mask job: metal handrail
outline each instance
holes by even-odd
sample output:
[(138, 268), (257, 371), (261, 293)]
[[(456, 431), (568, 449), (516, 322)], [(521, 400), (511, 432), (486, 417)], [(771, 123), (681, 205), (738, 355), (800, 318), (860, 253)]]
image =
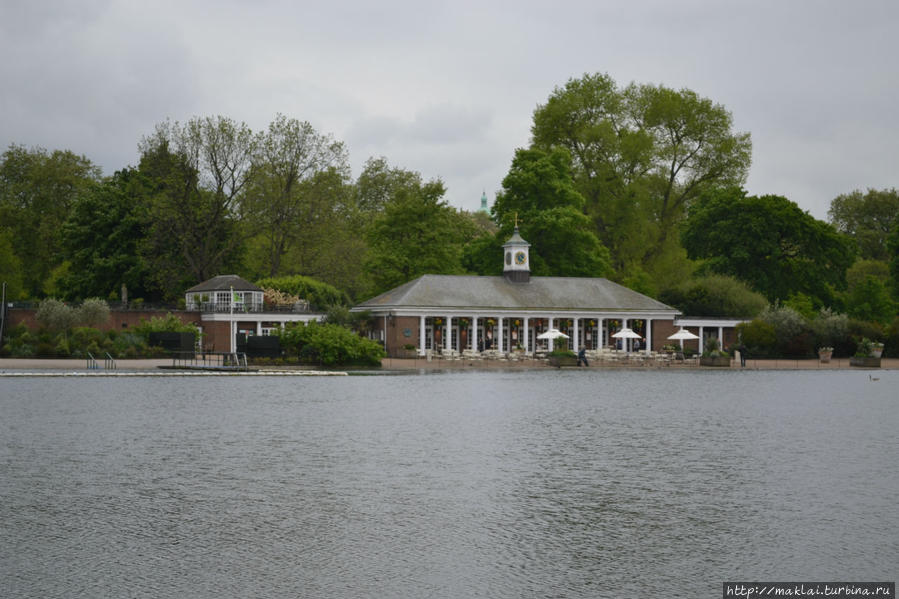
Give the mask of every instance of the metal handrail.
[(113, 369), (113, 370), (117, 369), (116, 360), (108, 353), (110, 352), (105, 352), (105, 356), (104, 367), (106, 369)]
[(93, 370), (94, 369), (99, 369), (99, 365), (97, 361), (91, 353), (87, 351), (87, 369)]

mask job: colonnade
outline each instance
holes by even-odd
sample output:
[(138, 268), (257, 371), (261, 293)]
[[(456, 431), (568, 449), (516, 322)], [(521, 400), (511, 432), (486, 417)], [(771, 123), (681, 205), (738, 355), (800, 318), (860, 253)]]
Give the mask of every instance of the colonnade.
[[(563, 327), (569, 336), (569, 347), (575, 351), (583, 344), (595, 349), (619, 341), (611, 338), (611, 334), (624, 328), (638, 328), (642, 338), (641, 350), (650, 351), (652, 346), (652, 318), (631, 318), (621, 315), (584, 315), (572, 316), (555, 314), (543, 316), (523, 315), (487, 316), (480, 314), (467, 315), (419, 316), (419, 337), (418, 350), (420, 355), (424, 355), (429, 345), (432, 350), (445, 352), (471, 350), (478, 351), (489, 339), (491, 348), (501, 353), (512, 351), (519, 346), (527, 353), (537, 350), (537, 335), (544, 330)], [(625, 349), (630, 350), (633, 346), (633, 340), (622, 340)], [(556, 344), (549, 338), (546, 349), (551, 352)], [(479, 339), (479, 323), (484, 330), (486, 339)], [(437, 330), (441, 331), (440, 347), (436, 347)], [(462, 348), (462, 331), (469, 332)], [(459, 334), (453, 339), (453, 326), (458, 326)], [(429, 319), (432, 326), (428, 327)]]

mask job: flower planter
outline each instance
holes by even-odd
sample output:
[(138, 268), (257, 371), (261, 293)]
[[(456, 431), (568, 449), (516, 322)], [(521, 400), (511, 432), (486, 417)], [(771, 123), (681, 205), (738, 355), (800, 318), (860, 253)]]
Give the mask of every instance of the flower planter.
[(821, 363), (829, 363), (832, 357), (832, 351), (819, 351), (819, 359)]
[(577, 367), (577, 358), (574, 356), (549, 356), (549, 365), (559, 368), (560, 367)]
[(708, 356), (700, 358), (700, 366), (719, 367), (729, 367), (732, 359), (728, 356), (717, 356), (715, 357)]
[(873, 368), (881, 368), (881, 357), (851, 357), (850, 360), (850, 366), (856, 367)]
[(871, 357), (878, 358), (878, 359), (882, 357), (882, 353), (884, 345), (882, 344), (874, 344), (871, 351)]

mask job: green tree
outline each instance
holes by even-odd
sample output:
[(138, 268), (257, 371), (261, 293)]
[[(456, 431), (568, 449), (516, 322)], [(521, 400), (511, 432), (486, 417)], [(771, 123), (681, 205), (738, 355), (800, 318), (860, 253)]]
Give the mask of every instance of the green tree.
[(24, 294), (24, 288), (22, 262), (15, 252), (14, 246), (12, 241), (13, 235), (12, 231), (0, 228), (0, 283), (7, 283), (7, 299), (13, 300), (22, 298)]
[(463, 246), (478, 234), (471, 220), (442, 200), (446, 189), (439, 179), (423, 183), (416, 172), (403, 186), (398, 186), (391, 191), (392, 195), (382, 212), (374, 218), (366, 232), (369, 251), (365, 266), (373, 282), (373, 294), (380, 293), (424, 274), (460, 274), (465, 272), (461, 260)]
[(419, 189), (422, 185), (421, 175), (416, 172), (389, 165), (387, 158), (383, 157), (371, 157), (367, 160), (355, 184), (356, 205), (363, 218), (370, 218), (382, 212), (391, 201), (399, 195), (411, 189)]
[(894, 298), (899, 302), (899, 223), (897, 225), (887, 239), (888, 258), (889, 270), (891, 277), (892, 289)]
[(858, 246), (860, 256), (865, 259), (887, 261), (890, 255), (887, 243), (888, 236), (899, 224), (899, 192), (895, 188), (887, 190), (878, 190), (870, 189), (864, 194), (858, 190), (839, 196), (832, 200), (828, 215), (830, 221), (837, 230), (853, 238)]
[(243, 212), (263, 239), (266, 250), (269, 276), (276, 276), (282, 273), (282, 260), (293, 247), (304, 246), (297, 254), (305, 257), (310, 245), (323, 248), (320, 237), (327, 231), (329, 223), (321, 223), (335, 213), (334, 206), (341, 196), (321, 193), (323, 179), (342, 187), (349, 175), (346, 151), (342, 143), (334, 141), (331, 137), (317, 133), (310, 124), (278, 114), (258, 141), (248, 191), (243, 202)]
[(70, 266), (61, 286), (67, 299), (78, 299), (92, 296), (117, 297), (123, 284), (131, 297), (153, 300), (161, 299), (161, 292), (150, 287), (150, 274), (146, 259), (140, 255), (140, 249), (150, 227), (149, 218), (148, 187), (143, 177), (135, 169), (125, 169), (100, 182), (92, 183), (79, 197), (62, 229), (63, 244)]
[(731, 275), (745, 281), (771, 301), (785, 300), (795, 293), (805, 293), (820, 306), (832, 305), (833, 290), (845, 288), (845, 272), (854, 260), (851, 242), (828, 224), (817, 220), (788, 199), (778, 196), (747, 196), (742, 189), (728, 188), (708, 193), (692, 206), (681, 236), (682, 242), (691, 259), (705, 259), (703, 267), (707, 271)]
[(520, 233), (531, 245), (530, 258), (532, 274), (540, 276), (604, 276), (611, 271), (609, 253), (596, 236), (590, 221), (582, 212), (584, 200), (575, 188), (571, 177), (569, 152), (562, 148), (554, 148), (548, 151), (537, 149), (517, 150), (509, 172), (503, 181), (503, 191), (499, 193), (493, 208), (494, 217), (501, 227), (494, 236), (478, 240), (466, 253), (466, 265), (480, 274), (498, 274), (502, 268), (500, 247), (511, 236), (517, 217)]
[(42, 148), (29, 149), (12, 144), (0, 157), (0, 233), (6, 231), (15, 241), (15, 254), (21, 265), (21, 278), (25, 294), (32, 297), (39, 297), (52, 270), (64, 262), (60, 230), (82, 189), (100, 178), (100, 170), (85, 157), (66, 151), (57, 150), (50, 152)]
[(237, 270), (242, 257), (244, 237), (233, 200), (224, 192), (218, 192), (200, 187), (201, 175), (191, 163), (191, 159), (182, 151), (173, 151), (171, 143), (159, 130), (156, 136), (143, 140), (139, 172), (147, 178), (149, 186), (149, 228), (140, 248), (141, 257), (146, 261), (154, 283), (167, 299), (175, 299), (185, 288), (228, 270)]
[(582, 78), (569, 80), (564, 87), (555, 89), (546, 103), (535, 110), (532, 132), (534, 146), (545, 148), (559, 146), (569, 149), (574, 161), (574, 179), (578, 190), (586, 199), (585, 211), (593, 220), (600, 238), (612, 252), (616, 268), (621, 270), (631, 265), (648, 265), (666, 251), (676, 247), (667, 243), (676, 231), (687, 207), (707, 189), (724, 185), (740, 185), (745, 181), (751, 158), (750, 134), (732, 132), (732, 115), (723, 107), (686, 89), (678, 91), (661, 86), (632, 84), (623, 90), (606, 74), (585, 74)]
[(877, 277), (870, 275), (852, 285), (846, 295), (845, 301), (847, 310), (850, 317), (860, 320), (877, 322), (887, 326), (897, 314), (897, 306), (890, 296), (889, 290), (885, 281)]

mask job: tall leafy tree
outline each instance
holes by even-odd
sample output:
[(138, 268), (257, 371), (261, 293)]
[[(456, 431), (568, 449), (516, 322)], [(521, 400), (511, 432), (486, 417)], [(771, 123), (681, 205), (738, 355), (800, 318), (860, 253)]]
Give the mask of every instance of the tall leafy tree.
[(24, 295), (23, 271), (21, 261), (15, 252), (12, 231), (0, 228), (0, 284), (7, 283), (7, 299), (21, 299)]
[(44, 285), (53, 270), (61, 266), (63, 258), (60, 230), (82, 189), (99, 179), (101, 170), (84, 157), (68, 151), (57, 150), (50, 152), (41, 148), (30, 149), (12, 144), (0, 157), (0, 232), (4, 231), (15, 240), (14, 254), (21, 267), (20, 276), (26, 296), (41, 297)]
[(124, 169), (101, 182), (93, 183), (80, 195), (62, 229), (62, 237), (67, 257), (71, 265), (62, 285), (66, 299), (118, 296), (123, 285), (127, 288), (128, 298), (161, 299), (161, 290), (152, 288), (150, 273), (146, 260), (139, 252), (150, 226), (147, 182), (136, 169)]
[(445, 189), (442, 181), (434, 180), (424, 183), (416, 172), (405, 185), (394, 188), (383, 210), (371, 223), (366, 232), (369, 249), (366, 268), (373, 281), (373, 293), (380, 293), (424, 274), (460, 274), (465, 272), (461, 262), (462, 247), (478, 233), (471, 220), (443, 200)]
[(503, 190), (497, 197), (493, 210), (494, 216), (501, 228), (492, 238), (486, 238), (467, 251), (468, 266), (482, 274), (498, 274), (502, 269), (500, 246), (511, 236), (517, 216), (521, 235), (532, 245), (530, 253), (531, 273), (540, 276), (605, 276), (611, 269), (608, 251), (595, 234), (589, 218), (582, 213), (584, 199), (575, 188), (571, 177), (569, 152), (561, 147), (546, 151), (538, 149), (517, 150), (508, 174), (503, 181)]
[(552, 93), (546, 103), (535, 109), (532, 132), (534, 146), (545, 148), (559, 146), (567, 149), (573, 157), (573, 175), (577, 190), (586, 198), (585, 212), (592, 218), (600, 239), (611, 250), (615, 267), (620, 271), (631, 267), (652, 264), (664, 251), (677, 248), (669, 240), (677, 235), (677, 225), (682, 221), (686, 209), (703, 191), (717, 186), (742, 184), (747, 174), (751, 155), (750, 134), (732, 132), (732, 116), (724, 107), (685, 89), (678, 91), (661, 86), (632, 84), (623, 90), (606, 74), (587, 74), (579, 79), (572, 79)]
[(899, 224), (897, 224), (886, 240), (888, 255), (888, 260), (889, 270), (891, 278), (892, 290), (894, 298), (899, 302)]
[(708, 193), (692, 206), (681, 236), (683, 244), (691, 258), (705, 260), (704, 268), (710, 271), (734, 276), (745, 281), (771, 301), (785, 300), (793, 294), (802, 293), (812, 298), (819, 307), (832, 305), (834, 291), (846, 287), (846, 271), (855, 258), (851, 241), (836, 231), (831, 225), (817, 220), (794, 203), (781, 196), (749, 196), (740, 188), (729, 188)]
[(185, 288), (228, 270), (235, 270), (242, 257), (244, 236), (232, 202), (215, 191), (200, 186), (201, 176), (184, 152), (174, 151), (165, 137), (156, 137), (152, 140), (145, 140), (139, 168), (140, 173), (147, 178), (149, 187), (149, 229), (139, 251), (146, 260), (155, 284), (172, 300)]
[(396, 167), (391, 167), (386, 157), (370, 157), (366, 162), (355, 184), (355, 203), (359, 212), (363, 218), (369, 218), (382, 212), (395, 197), (406, 190), (420, 188), (422, 184), (420, 173)]
[(253, 159), (253, 171), (243, 205), (243, 212), (265, 244), (269, 276), (275, 276), (282, 272), (282, 259), (292, 250), (300, 246), (308, 247), (314, 243), (312, 239), (323, 234), (323, 228), (315, 226), (315, 221), (335, 212), (334, 206), (340, 199), (340, 195), (332, 196), (321, 193), (323, 180), (344, 184), (343, 180), (349, 177), (348, 157), (343, 144), (316, 132), (309, 123), (290, 119), (279, 113), (259, 139)]
[(878, 190), (870, 189), (864, 194), (858, 190), (839, 196), (832, 200), (828, 215), (830, 221), (840, 232), (850, 236), (857, 242), (860, 258), (884, 261), (889, 260), (889, 250), (887, 246), (887, 239), (890, 234), (899, 224), (899, 192), (894, 188), (887, 190)]

